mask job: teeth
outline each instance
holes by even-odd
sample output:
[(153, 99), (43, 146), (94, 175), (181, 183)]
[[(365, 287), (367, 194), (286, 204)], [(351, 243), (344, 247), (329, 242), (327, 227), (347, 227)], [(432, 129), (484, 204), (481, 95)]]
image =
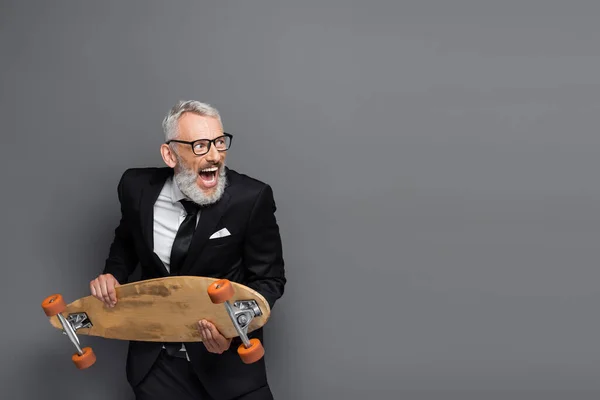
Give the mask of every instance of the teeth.
[(206, 168), (201, 170), (201, 172), (212, 172), (217, 171), (218, 168), (216, 167), (212, 167), (210, 168)]

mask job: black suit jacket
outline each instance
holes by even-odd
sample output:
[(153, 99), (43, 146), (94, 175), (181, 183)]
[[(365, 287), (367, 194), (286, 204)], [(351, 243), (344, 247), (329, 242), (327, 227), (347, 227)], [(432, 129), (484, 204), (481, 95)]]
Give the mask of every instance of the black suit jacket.
[[(283, 295), (286, 281), (279, 228), (275, 216), (276, 207), (271, 186), (227, 168), (226, 172), (228, 184), (221, 199), (213, 205), (202, 209), (199, 222), (186, 260), (179, 275), (191, 275), (224, 278), (247, 285), (262, 294), (273, 309), (276, 300)], [(153, 250), (153, 210), (154, 204), (167, 178), (172, 176), (174, 170), (166, 168), (129, 168), (122, 176), (118, 185), (118, 194), (121, 210), (121, 217), (103, 272), (112, 274), (121, 284), (128, 282), (137, 265), (141, 266), (141, 280), (168, 276), (168, 272)], [(254, 364), (243, 364), (236, 351), (241, 340), (235, 337), (229, 350), (222, 354), (210, 354), (201, 343), (185, 343), (193, 367), (206, 389), (216, 398), (233, 398), (267, 385), (264, 358)], [(161, 343), (131, 341), (129, 345), (126, 368), (128, 381), (134, 387), (143, 380), (162, 348)], [(225, 227), (230, 231), (230, 236), (209, 240), (209, 235)], [(262, 327), (248, 335), (263, 340)]]

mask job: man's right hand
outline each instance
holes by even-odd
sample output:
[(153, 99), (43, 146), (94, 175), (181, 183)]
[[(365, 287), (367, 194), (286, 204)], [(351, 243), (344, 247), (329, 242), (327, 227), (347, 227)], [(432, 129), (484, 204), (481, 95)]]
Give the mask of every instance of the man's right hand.
[(104, 303), (107, 307), (113, 307), (117, 302), (115, 287), (121, 286), (117, 280), (116, 280), (112, 274), (104, 274), (99, 276), (90, 282), (90, 290), (92, 295)]

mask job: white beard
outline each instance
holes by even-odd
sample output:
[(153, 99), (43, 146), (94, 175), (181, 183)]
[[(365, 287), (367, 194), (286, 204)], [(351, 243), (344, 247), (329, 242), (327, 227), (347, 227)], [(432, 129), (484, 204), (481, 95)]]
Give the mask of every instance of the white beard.
[(174, 179), (182, 193), (194, 202), (202, 206), (209, 205), (217, 202), (223, 195), (226, 184), (226, 177), (225, 164), (221, 165), (219, 172), (218, 181), (217, 185), (210, 194), (205, 193), (197, 184), (198, 173), (184, 165), (180, 161), (179, 165), (181, 169), (174, 173)]

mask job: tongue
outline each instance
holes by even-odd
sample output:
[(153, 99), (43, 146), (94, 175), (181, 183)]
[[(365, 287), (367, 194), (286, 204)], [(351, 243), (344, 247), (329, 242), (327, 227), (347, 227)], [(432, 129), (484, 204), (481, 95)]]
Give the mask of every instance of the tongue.
[(202, 179), (207, 180), (212, 180), (214, 176), (215, 173), (213, 172), (201, 172), (200, 175)]

